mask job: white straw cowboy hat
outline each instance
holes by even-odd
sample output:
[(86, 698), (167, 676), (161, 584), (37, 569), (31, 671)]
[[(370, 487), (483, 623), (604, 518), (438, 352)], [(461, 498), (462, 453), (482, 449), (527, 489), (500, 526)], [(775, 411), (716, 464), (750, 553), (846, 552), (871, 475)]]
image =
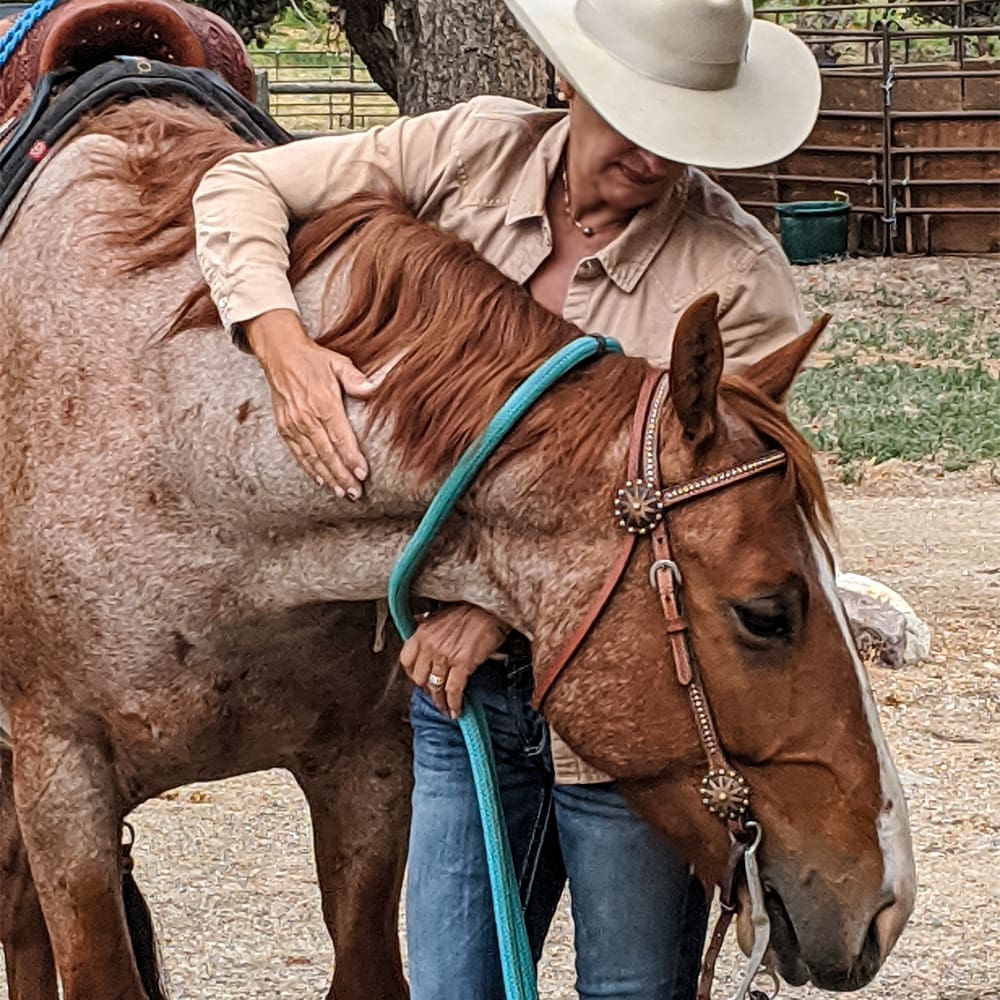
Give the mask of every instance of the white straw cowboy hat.
[(709, 168), (732, 169), (766, 164), (787, 155), (806, 139), (816, 119), (820, 95), (820, 73), (809, 48), (785, 28), (754, 18), (751, 0), (506, 0), (508, 6), (529, 36), (593, 109), (627, 139), (654, 153), (676, 161)]

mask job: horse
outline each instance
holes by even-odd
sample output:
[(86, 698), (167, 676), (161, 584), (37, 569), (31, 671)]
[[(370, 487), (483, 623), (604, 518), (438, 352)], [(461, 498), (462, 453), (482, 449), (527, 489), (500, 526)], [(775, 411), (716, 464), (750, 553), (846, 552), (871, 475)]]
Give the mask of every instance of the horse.
[[(485, 262), (467, 244), (414, 218), (397, 194), (373, 190), (302, 226), (292, 242), (295, 290), (309, 328), (383, 381), (373, 401), (348, 407), (372, 470), (361, 501), (341, 500), (303, 475), (274, 430), (267, 386), (255, 360), (235, 351), (220, 329), (194, 261), (190, 193), (209, 164), (246, 144), (203, 109), (146, 98), (100, 112), (52, 157), (23, 201), (0, 247), (0, 485), (0, 689), (13, 751), (3, 757), (3, 893), (3, 937), (12, 999), (52, 1000), (57, 973), (67, 1000), (139, 1000), (160, 995), (154, 972), (138, 969), (121, 903), (121, 822), (141, 802), (176, 785), (277, 766), (291, 770), (310, 803), (323, 908), (336, 955), (330, 998), (405, 998), (396, 927), (410, 787), (405, 685), (394, 668), (397, 644), (375, 652), (373, 603), (385, 595), (390, 568), (445, 474), (517, 383), (577, 331)], [(882, 965), (913, 908), (914, 872), (905, 801), (833, 580), (827, 502), (808, 445), (787, 419), (782, 402), (822, 323), (738, 376), (724, 376), (715, 296), (691, 306), (676, 329), (656, 451), (667, 483), (681, 483), (781, 449), (785, 468), (737, 483), (669, 514), (694, 654), (723, 748), (750, 786), (772, 936), (770, 962), (787, 980), (836, 990), (860, 988)], [(546, 664), (572, 631), (619, 548), (610, 502), (624, 474), (633, 406), (648, 369), (644, 361), (606, 355), (554, 387), (519, 423), (454, 512), (414, 586), (422, 598), (482, 605), (531, 638), (535, 663)], [(702, 806), (703, 752), (644, 559), (634, 554), (613, 594), (546, 699), (545, 717), (574, 750), (617, 781), (630, 804), (685, 857), (708, 886), (720, 880), (731, 847), (726, 828)], [(746, 891), (739, 898), (740, 940), (750, 940)]]

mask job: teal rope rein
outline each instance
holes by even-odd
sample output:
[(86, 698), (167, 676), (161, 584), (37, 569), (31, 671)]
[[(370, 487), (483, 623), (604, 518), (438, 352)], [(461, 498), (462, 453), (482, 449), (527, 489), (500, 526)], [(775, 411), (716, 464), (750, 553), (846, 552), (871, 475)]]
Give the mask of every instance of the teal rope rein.
[[(508, 433), (546, 390), (583, 362), (605, 353), (623, 354), (620, 344), (609, 338), (588, 336), (575, 339), (547, 360), (516, 388), (476, 441), (468, 448), (436, 495), (391, 572), (388, 589), (389, 610), (400, 634), (407, 640), (416, 629), (409, 605), (410, 587), (431, 544), (460, 497)], [(537, 1000), (535, 973), (509, 845), (486, 718), (475, 692), (467, 693), (459, 724), (467, 747), (480, 810), (505, 991), (506, 1000)]]
[(64, 0), (40, 0), (20, 14), (14, 23), (0, 38), (0, 70), (4, 66), (17, 47), (31, 29), (46, 15)]

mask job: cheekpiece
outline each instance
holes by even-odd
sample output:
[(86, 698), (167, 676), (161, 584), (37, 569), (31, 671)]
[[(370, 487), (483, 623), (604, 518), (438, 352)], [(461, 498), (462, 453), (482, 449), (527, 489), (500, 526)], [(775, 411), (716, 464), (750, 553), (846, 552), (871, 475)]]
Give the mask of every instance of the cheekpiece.
[(746, 812), (749, 804), (750, 790), (744, 778), (737, 772), (731, 769), (718, 768), (710, 770), (701, 783), (701, 794), (703, 803), (709, 811), (724, 821), (736, 821)]
[(655, 484), (647, 480), (629, 480), (617, 492), (614, 502), (614, 516), (617, 524), (631, 534), (647, 535), (663, 517), (662, 493)]

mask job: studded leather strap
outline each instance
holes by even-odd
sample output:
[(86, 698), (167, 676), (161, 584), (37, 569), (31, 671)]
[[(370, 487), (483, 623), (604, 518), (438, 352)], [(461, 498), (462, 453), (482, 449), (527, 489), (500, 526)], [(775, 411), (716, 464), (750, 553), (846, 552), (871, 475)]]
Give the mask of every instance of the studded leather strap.
[(652, 372), (645, 380), (632, 424), (628, 471), (629, 479), (615, 501), (615, 520), (626, 532), (620, 551), (597, 596), (588, 607), (582, 621), (538, 679), (532, 705), (539, 709), (552, 687), (593, 626), (620, 581), (629, 562), (638, 536), (649, 533), (655, 559), (650, 570), (650, 581), (660, 601), (677, 680), (687, 691), (698, 734), (709, 768), (701, 784), (702, 803), (728, 827), (731, 843), (728, 861), (721, 884), (722, 911), (705, 957), (696, 1000), (709, 1000), (716, 959), (735, 910), (734, 888), (738, 867), (747, 845), (744, 819), (748, 811), (749, 787), (741, 775), (731, 766), (722, 749), (698, 668), (690, 647), (689, 628), (681, 602), (681, 571), (672, 557), (666, 513), (674, 507), (784, 465), (787, 460), (783, 451), (772, 451), (740, 465), (665, 489), (661, 487), (659, 461), (659, 422), (669, 383), (667, 374)]
[(736, 910), (735, 885), (737, 873), (744, 854), (745, 843), (734, 838), (731, 842), (727, 863), (720, 885), (720, 912), (702, 962), (697, 992), (696, 1000), (711, 1000), (711, 989), (714, 978), (715, 966), (727, 932)]
[[(616, 557), (600, 589), (588, 606), (577, 627), (565, 641), (548, 665), (536, 677), (534, 691), (531, 703), (533, 708), (540, 711), (552, 687), (593, 627), (620, 581), (629, 563), (637, 536), (633, 534), (626, 534), (621, 543)], [(642, 456), (642, 448), (650, 407), (654, 393), (663, 375), (660, 371), (650, 370), (641, 387), (631, 426), (628, 466), (630, 476), (638, 473)]]

